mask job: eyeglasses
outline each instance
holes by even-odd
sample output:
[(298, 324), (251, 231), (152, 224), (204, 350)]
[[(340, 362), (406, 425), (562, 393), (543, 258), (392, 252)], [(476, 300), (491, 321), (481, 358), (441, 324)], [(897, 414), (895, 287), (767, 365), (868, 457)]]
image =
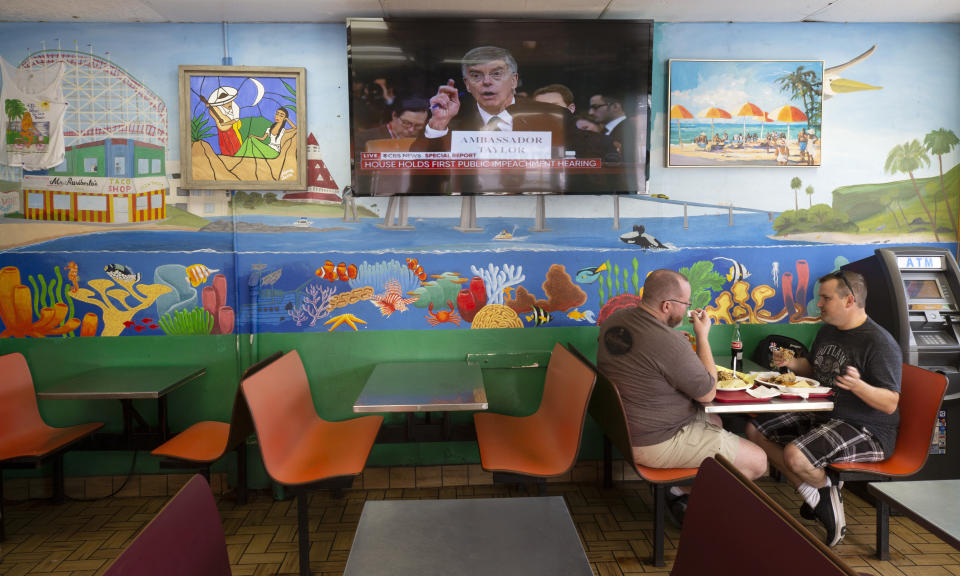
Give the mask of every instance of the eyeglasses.
[(425, 123), (420, 123), (412, 122), (401, 117), (402, 118), (398, 118), (401, 124), (405, 129), (410, 130), (416, 129), (419, 130), (425, 127)]
[(589, 106), (589, 109), (599, 109), (605, 107), (609, 106), (608, 105), (607, 103), (599, 104), (595, 104), (591, 103)]
[(665, 299), (665, 301), (674, 302), (682, 304), (688, 307), (689, 307), (693, 304), (690, 302), (677, 299)]
[(853, 297), (856, 303), (856, 295), (850, 283), (845, 276), (844, 271), (838, 270), (827, 275), (827, 279), (837, 279), (841, 280), (848, 290)]
[(478, 84), (483, 82), (485, 78), (489, 78), (494, 81), (499, 82), (501, 81), (509, 75), (509, 71), (504, 68), (497, 68), (487, 74), (476, 70), (468, 71), (466, 77), (467, 80), (473, 83)]

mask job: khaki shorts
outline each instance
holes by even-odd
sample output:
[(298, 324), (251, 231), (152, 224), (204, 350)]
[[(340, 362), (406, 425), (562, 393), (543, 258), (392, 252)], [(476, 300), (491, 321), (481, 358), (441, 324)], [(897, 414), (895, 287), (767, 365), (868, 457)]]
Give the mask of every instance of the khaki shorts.
[(741, 438), (717, 425), (710, 423), (706, 413), (700, 410), (694, 420), (682, 428), (671, 438), (663, 442), (650, 446), (632, 447), (635, 461), (645, 466), (653, 468), (691, 468), (698, 467), (704, 459), (720, 454), (731, 462), (735, 461), (739, 449)]

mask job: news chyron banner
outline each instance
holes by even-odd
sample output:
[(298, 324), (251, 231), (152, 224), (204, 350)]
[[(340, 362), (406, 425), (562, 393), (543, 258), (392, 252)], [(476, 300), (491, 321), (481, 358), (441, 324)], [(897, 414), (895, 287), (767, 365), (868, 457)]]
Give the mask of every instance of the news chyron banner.
[(567, 169), (601, 169), (602, 159), (575, 159), (575, 151), (564, 151), (551, 145), (551, 132), (454, 131), (451, 138), (451, 150), (442, 152), (365, 152), (361, 154), (361, 170), (384, 171), (434, 170), (447, 172), (461, 170), (470, 171), (516, 169), (520, 170)]

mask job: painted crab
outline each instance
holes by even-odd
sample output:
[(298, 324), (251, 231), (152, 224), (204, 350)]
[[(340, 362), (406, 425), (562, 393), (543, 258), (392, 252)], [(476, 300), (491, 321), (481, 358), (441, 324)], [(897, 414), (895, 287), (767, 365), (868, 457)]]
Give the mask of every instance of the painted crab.
[(461, 316), (457, 313), (451, 300), (446, 300), (450, 310), (440, 310), (435, 313), (433, 310), (433, 303), (431, 302), (428, 307), (428, 313), (425, 317), (429, 325), (436, 326), (441, 323), (453, 323), (459, 327), (462, 319)]

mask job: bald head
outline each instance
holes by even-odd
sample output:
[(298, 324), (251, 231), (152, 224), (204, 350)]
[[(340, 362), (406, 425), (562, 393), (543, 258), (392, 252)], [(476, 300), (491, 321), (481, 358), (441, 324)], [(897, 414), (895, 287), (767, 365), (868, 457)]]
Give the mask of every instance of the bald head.
[(681, 297), (683, 292), (683, 286), (689, 283), (682, 274), (672, 270), (663, 269), (659, 269), (650, 273), (645, 280), (643, 290), (644, 290), (643, 299), (650, 305), (654, 306), (669, 299), (676, 299)]

